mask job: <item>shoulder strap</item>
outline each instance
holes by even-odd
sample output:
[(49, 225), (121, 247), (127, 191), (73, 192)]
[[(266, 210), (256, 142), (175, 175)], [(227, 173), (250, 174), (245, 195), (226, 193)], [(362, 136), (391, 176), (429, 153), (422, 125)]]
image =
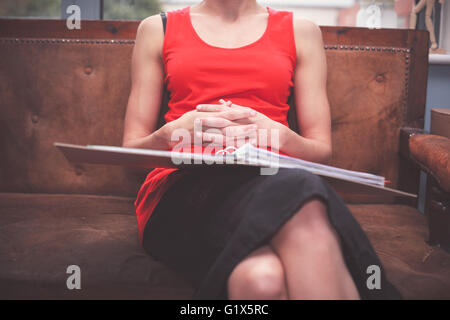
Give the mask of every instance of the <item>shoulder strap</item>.
[[(164, 118), (164, 116), (167, 112), (169, 110), (168, 105), (168, 103), (170, 99), (170, 95), (165, 84), (164, 84), (163, 88), (162, 99), (159, 113), (157, 127), (158, 129), (163, 126), (166, 122)], [(166, 32), (167, 18), (166, 12), (160, 12), (160, 14), (162, 21), (164, 34), (164, 36)]]
[(167, 17), (165, 12), (161, 12), (160, 15), (162, 20), (164, 33), (164, 35), (166, 31)]

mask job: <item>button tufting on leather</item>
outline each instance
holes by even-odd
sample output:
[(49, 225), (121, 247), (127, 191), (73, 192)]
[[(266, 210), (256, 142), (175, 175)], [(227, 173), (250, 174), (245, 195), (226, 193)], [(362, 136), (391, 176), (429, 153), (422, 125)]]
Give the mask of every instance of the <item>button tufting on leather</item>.
[(78, 165), (76, 165), (75, 168), (75, 173), (77, 176), (81, 176), (83, 174), (84, 170), (84, 168), (82, 166)]
[(385, 78), (384, 75), (380, 74), (379, 73), (376, 77), (376, 81), (380, 83), (380, 82), (384, 82)]
[(33, 123), (35, 124), (39, 122), (39, 116), (35, 114), (34, 113), (31, 117), (31, 119), (32, 123)]
[(92, 73), (93, 69), (92, 67), (88, 66), (84, 69), (85, 74), (90, 75)]

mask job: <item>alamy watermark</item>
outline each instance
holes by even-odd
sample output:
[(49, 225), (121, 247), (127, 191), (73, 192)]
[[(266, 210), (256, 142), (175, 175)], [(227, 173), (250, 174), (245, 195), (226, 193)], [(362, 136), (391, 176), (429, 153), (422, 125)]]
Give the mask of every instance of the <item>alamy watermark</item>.
[(367, 279), (366, 284), (367, 288), (370, 290), (378, 289), (379, 291), (381, 288), (381, 270), (380, 266), (376, 265), (371, 265), (367, 267), (366, 273), (370, 275)]
[(71, 265), (67, 267), (66, 272), (66, 273), (71, 275), (67, 278), (66, 283), (67, 289), (72, 290), (76, 289), (79, 290), (81, 289), (81, 270), (79, 266), (77, 265)]
[(66, 13), (69, 15), (66, 20), (66, 25), (69, 30), (73, 30), (75, 29), (80, 30), (81, 28), (81, 8), (77, 5), (71, 5), (66, 8)]
[[(172, 162), (176, 165), (205, 164), (209, 165), (218, 164), (232, 164), (238, 161), (262, 164), (260, 168), (261, 175), (273, 175), (277, 173), (279, 168), (279, 146), (280, 137), (278, 129), (258, 129), (248, 134), (238, 136), (234, 136), (229, 133), (231, 128), (219, 129), (211, 128), (204, 130), (201, 124), (194, 124), (194, 135), (188, 129), (180, 128), (176, 129), (172, 132), (171, 141), (176, 143), (172, 149), (171, 158)], [(251, 144), (256, 148), (248, 148), (239, 153), (239, 149), (247, 144)], [(206, 141), (203, 138), (203, 134), (214, 136), (214, 139)], [(183, 151), (187, 149), (191, 153), (195, 153), (193, 158)], [(235, 151), (238, 158), (233, 155)]]

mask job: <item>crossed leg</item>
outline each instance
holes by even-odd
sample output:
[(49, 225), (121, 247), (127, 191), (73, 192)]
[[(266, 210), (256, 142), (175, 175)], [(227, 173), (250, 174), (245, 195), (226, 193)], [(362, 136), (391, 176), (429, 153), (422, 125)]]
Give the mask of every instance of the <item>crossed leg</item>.
[(228, 279), (228, 297), (232, 300), (237, 299), (252, 300), (250, 299), (265, 300), (282, 300), (287, 299), (287, 291), (285, 273), (281, 261), (270, 246), (266, 245), (254, 251), (236, 266)]
[(347, 268), (341, 250), (338, 236), (329, 221), (325, 205), (320, 200), (314, 199), (304, 204), (300, 210), (272, 237), (269, 244), (256, 250), (237, 265), (228, 279), (228, 293), (230, 299), (359, 299), (359, 294)]

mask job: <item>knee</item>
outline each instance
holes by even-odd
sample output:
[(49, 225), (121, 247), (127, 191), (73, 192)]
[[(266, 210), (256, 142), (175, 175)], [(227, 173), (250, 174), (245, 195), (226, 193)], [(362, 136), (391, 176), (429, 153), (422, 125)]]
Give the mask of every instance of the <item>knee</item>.
[(268, 300), (275, 300), (288, 298), (286, 296), (285, 274), (280, 262), (270, 262), (262, 263), (250, 265), (238, 265), (228, 279), (228, 293), (230, 299), (245, 299)]

